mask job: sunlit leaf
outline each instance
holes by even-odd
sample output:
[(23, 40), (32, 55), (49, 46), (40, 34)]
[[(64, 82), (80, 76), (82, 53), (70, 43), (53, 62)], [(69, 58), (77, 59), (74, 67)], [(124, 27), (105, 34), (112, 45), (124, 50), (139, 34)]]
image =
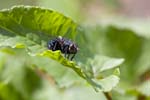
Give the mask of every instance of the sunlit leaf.
[(104, 56), (95, 56), (94, 59), (91, 60), (91, 64), (93, 67), (94, 74), (95, 73), (99, 73), (103, 71), (111, 69), (117, 67), (124, 62), (124, 59), (121, 58), (119, 59), (112, 58)]
[(111, 75), (103, 79), (99, 80), (94, 80), (95, 82), (100, 84), (102, 89), (100, 90), (107, 91), (105, 92), (112, 90), (112, 88), (114, 88), (119, 82), (119, 77), (115, 75)]
[[(97, 90), (106, 91), (110, 91), (117, 84), (119, 79), (118, 76), (114, 77), (100, 79), (98, 80), (89, 76), (88, 73), (89, 71), (86, 70), (84, 64), (81, 66), (77, 65), (77, 63), (73, 61), (66, 59), (60, 51), (55, 51), (47, 50), (47, 43), (49, 40), (54, 38), (60, 35), (61, 36), (71, 39), (74, 41), (78, 41), (76, 42), (79, 43), (79, 46), (84, 46), (86, 47), (85, 48), (81, 48), (79, 52), (90, 54), (91, 53), (86, 51), (88, 51), (88, 47), (89, 46), (85, 46), (88, 43), (83, 44), (84, 38), (82, 34), (82, 32), (77, 32), (79, 28), (77, 24), (70, 19), (59, 13), (54, 11), (37, 7), (23, 6), (19, 6), (15, 7), (11, 8), (13, 9), (2, 10), (0, 13), (0, 46), (2, 47), (21, 48), (25, 48), (28, 54), (35, 57), (40, 56), (47, 57), (54, 60), (58, 62), (66, 67), (73, 69), (80, 77), (86, 80), (90, 84)], [(99, 73), (106, 70), (114, 68), (120, 65), (123, 61), (123, 59), (117, 59), (101, 57), (99, 57), (93, 60), (97, 60), (100, 59), (101, 63), (95, 67), (94, 64), (91, 64), (93, 69), (97, 70), (98, 68)], [(84, 60), (83, 64), (85, 62), (87, 58), (81, 55), (77, 56), (76, 61), (79, 61), (82, 57)], [(57, 82), (64, 83), (65, 83), (68, 78), (66, 76)], [(113, 84), (110, 85), (105, 87), (105, 82), (111, 83), (109, 82), (113, 80)], [(21, 63), (14, 62), (14, 64), (19, 64), (19, 66), (23, 64)], [(69, 81), (68, 83), (74, 83), (70, 81)], [(60, 74), (55, 74), (56, 76)], [(95, 75), (95, 71), (93, 74)]]

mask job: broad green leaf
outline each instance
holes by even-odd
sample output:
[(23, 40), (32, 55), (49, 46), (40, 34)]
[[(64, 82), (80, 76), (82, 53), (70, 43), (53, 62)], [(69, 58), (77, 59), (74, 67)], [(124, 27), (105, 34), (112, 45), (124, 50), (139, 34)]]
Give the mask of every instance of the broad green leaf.
[(11, 9), (2, 11), (0, 13), (0, 20), (1, 24), (0, 31), (1, 29), (0, 40), (0, 46), (8, 46), (21, 48), (19, 47), (25, 47), (31, 51), (36, 53), (37, 52), (43, 51), (43, 49), (45, 50), (47, 45), (46, 45), (48, 40), (57, 36), (62, 35), (60, 36), (65, 36), (70, 38), (75, 39), (77, 25), (70, 19), (64, 16), (63, 15), (53, 11), (36, 7), (27, 7), (22, 6), (18, 7), (15, 7)]
[[(92, 84), (93, 88), (97, 91), (103, 91), (107, 92), (112, 90), (119, 82), (120, 79), (118, 75), (119, 74), (113, 73), (108, 74), (110, 75), (104, 76), (101, 74), (101, 76), (97, 76), (93, 78), (89, 77), (87, 77), (87, 81), (91, 84)], [(120, 73), (121, 72), (117, 69), (116, 68), (114, 72), (116, 72), (116, 71)]]
[(115, 75), (111, 75), (105, 78), (100, 80), (94, 79), (95, 82), (100, 84), (102, 87), (101, 86), (102, 89), (100, 90), (107, 91), (105, 92), (110, 91), (111, 91), (113, 87), (114, 88), (119, 82), (119, 77)]
[[(95, 90), (98, 91), (109, 91), (116, 86), (119, 82), (120, 77), (119, 79), (120, 72), (118, 68), (115, 67), (117, 67), (122, 63), (124, 62), (124, 59), (120, 58), (121, 59), (107, 57), (105, 56), (98, 56), (98, 55), (93, 58), (95, 59), (90, 59), (88, 60), (89, 66), (86, 67), (88, 68), (83, 69), (86, 71), (86, 75), (91, 78), (86, 79), (94, 86), (96, 85)], [(89, 67), (90, 66), (92, 67)]]
[(73, 69), (74, 71), (78, 73), (78, 75), (79, 75), (83, 78), (85, 78), (84, 73), (82, 73), (82, 69), (77, 65), (76, 66), (75, 62), (71, 61), (68, 61), (66, 58), (65, 60), (63, 56), (62, 56), (60, 51), (55, 51), (55, 52), (48, 50), (49, 51), (45, 51), (39, 55), (41, 56), (45, 56), (53, 59), (56, 60), (67, 67), (69, 67)]
[[(118, 80), (113, 77), (108, 78), (108, 80), (113, 80), (114, 84), (111, 85), (106, 87), (101, 84), (105, 84), (105, 80), (104, 82), (100, 80), (93, 79), (88, 75), (88, 71), (83, 68), (86, 66), (78, 66), (76, 62), (70, 61), (64, 57), (60, 51), (55, 51), (47, 50), (47, 43), (49, 40), (54, 38), (60, 35), (67, 38), (72, 39), (72, 40), (77, 42), (77, 45), (79, 42), (79, 46), (83, 46), (87, 47), (89, 46), (84, 46), (88, 43), (84, 43), (84, 37), (81, 32), (77, 32), (79, 28), (76, 23), (75, 23), (70, 19), (57, 12), (50, 10), (37, 7), (23, 6), (19, 6), (9, 9), (0, 11), (0, 46), (2, 47), (6, 47), (8, 46), (12, 48), (25, 48), (27, 51), (27, 53), (33, 56), (42, 56), (47, 57), (56, 61), (67, 67), (71, 68), (72, 69), (81, 77), (86, 80), (97, 90), (107, 91), (112, 89), (118, 82)], [(113, 68), (117, 66), (123, 62), (123, 60), (115, 60), (116, 63), (108, 64), (112, 62), (110, 59), (110, 62), (105, 64), (102, 66), (100, 71), (102, 71)], [(91, 52), (88, 52), (88, 48), (81, 48), (81, 52), (85, 53), (87, 52), (87, 56)], [(65, 76), (63, 81), (63, 77), (60, 81), (60, 84), (65, 83), (68, 78)], [(77, 59), (80, 59), (84, 57), (84, 56), (80, 55), (78, 56), (77, 54)], [(74, 82), (68, 81), (69, 85), (70, 84)], [(84, 61), (86, 61), (86, 56), (85, 56)], [(102, 61), (103, 64), (106, 61)], [(56, 76), (58, 75), (57, 73)]]
[(57, 61), (53, 60), (49, 59), (50, 58), (35, 56), (37, 57), (31, 57), (30, 60), (32, 60), (31, 64), (33, 64), (33, 69), (36, 68), (38, 70), (44, 72), (42, 73), (51, 77), (52, 77), (53, 81), (56, 82), (58, 87), (61, 88), (66, 88), (70, 87), (75, 84), (83, 84), (87, 81), (83, 80), (83, 78), (79, 77), (78, 74), (77, 75), (74, 71), (67, 67), (65, 67), (61, 64), (55, 62)]
[(94, 59), (91, 60), (91, 65), (93, 66), (93, 70), (95, 74), (97, 73), (101, 73), (103, 71), (111, 69), (116, 67), (123, 63), (124, 59), (121, 58), (119, 59), (112, 58), (104, 56), (95, 56)]
[[(76, 24), (70, 19), (66, 17), (61, 14), (57, 13), (57, 12), (46, 9), (42, 9), (37, 7), (32, 7), (26, 6), (28, 7), (22, 6), (18, 6), (20, 7), (15, 7), (11, 9), (7, 10), (4, 10), (0, 12), (0, 21), (1, 23), (0, 28), (1, 32), (0, 37), (0, 46), (9, 46), (13, 48), (21, 48), (25, 47), (28, 51), (28, 53), (33, 54), (33, 52), (37, 54), (42, 53), (39, 55), (48, 56), (53, 59), (60, 61), (63, 65), (70, 66), (76, 71), (77, 71), (81, 77), (81, 74), (80, 69), (76, 68), (74, 63), (69, 61), (65, 59), (59, 51), (53, 52), (49, 50), (50, 51), (43, 51), (47, 49), (47, 41), (51, 40), (50, 39), (60, 35), (63, 36), (70, 38), (75, 39), (77, 33), (76, 32), (77, 24)], [(59, 60), (63, 60), (62, 62)]]
[[(26, 67), (23, 65), (30, 66), (33, 64), (40, 70), (44, 69), (50, 76), (52, 76), (60, 88), (66, 87), (66, 88), (71, 86), (75, 84), (81, 85), (85, 84), (85, 81), (77, 76), (73, 71), (65, 67), (59, 65), (53, 61), (43, 57), (42, 58), (36, 57), (32, 57), (32, 59), (29, 57), (25, 57), (27, 56), (23, 54), (25, 53), (23, 52), (16, 51), (17, 55), (8, 56), (7, 58), (7, 62), (8, 62), (7, 66), (3, 72), (1, 76), (3, 80), (4, 81), (8, 83), (12, 82), (13, 83), (15, 82), (14, 86), (17, 87), (15, 86), (19, 85), (18, 82), (23, 84), (22, 88), (23, 86), (24, 88), (25, 83), (28, 83), (28, 80), (26, 79), (25, 78), (25, 74), (26, 72), (24, 67)], [(92, 85), (95, 90), (100, 91), (110, 91), (112, 88), (116, 86), (119, 80), (119, 77), (114, 74), (113, 77), (107, 77), (102, 79), (92, 78), (88, 76), (85, 77), (86, 80)], [(16, 88), (20, 90), (21, 90), (21, 86)], [(88, 73), (88, 71), (84, 70), (85, 72), (84, 74)], [(22, 82), (23, 81), (19, 80), (23, 78), (24, 79), (23, 83)], [(34, 74), (32, 71), (33, 75), (30, 75), (31, 78)], [(18, 58), (17, 59), (13, 59), (16, 57)], [(16, 78), (15, 76), (20, 76)], [(15, 66), (16, 67), (11, 67), (11, 66)], [(25, 79), (27, 81), (25, 82), (24, 83)], [(20, 56), (20, 58), (17, 57), (18, 56)], [(15, 73), (15, 74), (12, 73), (16, 72)], [(38, 82), (39, 81), (35, 82), (38, 83)], [(26, 85), (28, 86), (30, 86), (30, 85)], [(106, 84), (107, 82), (107, 86)], [(23, 91), (19, 91), (21, 92)], [(26, 58), (23, 58), (24, 57)]]

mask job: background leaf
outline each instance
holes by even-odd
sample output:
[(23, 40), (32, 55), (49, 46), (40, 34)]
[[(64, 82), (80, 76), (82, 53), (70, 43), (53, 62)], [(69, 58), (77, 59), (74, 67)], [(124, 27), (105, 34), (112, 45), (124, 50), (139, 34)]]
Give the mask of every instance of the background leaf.
[(138, 91), (142, 94), (148, 97), (149, 95), (150, 97), (150, 80), (146, 81), (145, 82), (141, 84), (141, 86), (137, 88), (137, 92)]

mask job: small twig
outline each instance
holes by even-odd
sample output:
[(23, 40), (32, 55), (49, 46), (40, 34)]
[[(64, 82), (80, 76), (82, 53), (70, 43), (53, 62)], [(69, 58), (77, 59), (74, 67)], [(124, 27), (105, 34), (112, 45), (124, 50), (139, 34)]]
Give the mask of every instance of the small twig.
[(48, 80), (51, 85), (56, 85), (56, 82), (53, 76), (48, 74), (44, 71), (37, 68), (35, 68), (35, 72), (41, 77), (47, 80)]
[(109, 92), (103, 92), (105, 96), (107, 99), (108, 100), (112, 100), (112, 98)]

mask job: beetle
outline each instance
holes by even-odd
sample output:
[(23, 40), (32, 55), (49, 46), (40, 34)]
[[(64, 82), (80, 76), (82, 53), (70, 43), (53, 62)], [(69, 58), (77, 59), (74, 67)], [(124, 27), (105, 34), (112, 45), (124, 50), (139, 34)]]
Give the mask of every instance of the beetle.
[[(70, 40), (66, 38), (64, 38), (60, 36), (56, 37), (56, 38), (49, 41), (48, 41), (47, 45), (49, 50), (56, 51), (56, 50), (60, 50), (64, 55), (67, 59), (73, 60), (73, 59), (78, 51), (79, 50), (77, 45), (73, 42)], [(73, 54), (73, 55), (71, 58), (70, 55)]]

